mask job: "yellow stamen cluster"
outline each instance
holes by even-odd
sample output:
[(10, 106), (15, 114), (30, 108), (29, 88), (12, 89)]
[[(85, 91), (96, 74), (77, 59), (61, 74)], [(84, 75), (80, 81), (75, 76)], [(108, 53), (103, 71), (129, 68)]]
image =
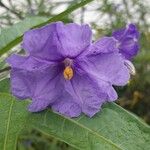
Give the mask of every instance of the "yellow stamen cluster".
[(64, 70), (63, 74), (65, 79), (68, 80), (72, 79), (73, 75), (73, 69), (69, 66), (67, 66)]

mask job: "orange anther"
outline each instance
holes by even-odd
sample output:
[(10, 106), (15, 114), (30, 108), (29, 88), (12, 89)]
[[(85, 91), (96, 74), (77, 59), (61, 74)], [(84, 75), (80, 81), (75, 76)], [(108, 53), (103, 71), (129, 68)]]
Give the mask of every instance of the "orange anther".
[(73, 76), (73, 69), (69, 66), (67, 66), (64, 70), (63, 74), (65, 79), (68, 80), (70, 80)]

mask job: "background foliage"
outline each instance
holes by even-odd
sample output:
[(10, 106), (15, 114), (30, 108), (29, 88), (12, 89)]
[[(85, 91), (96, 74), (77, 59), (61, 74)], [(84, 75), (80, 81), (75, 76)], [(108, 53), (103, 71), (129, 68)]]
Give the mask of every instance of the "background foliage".
[[(92, 26), (94, 35), (94, 39), (104, 35), (111, 35), (112, 29), (119, 28), (130, 22), (136, 23), (139, 28), (141, 32), (141, 49), (139, 54), (134, 60), (134, 64), (137, 70), (136, 74), (131, 80), (129, 84), (125, 87), (116, 88), (118, 92), (120, 99), (116, 102), (123, 107), (133, 112), (142, 118), (146, 122), (150, 124), (150, 43), (150, 5), (147, 0), (140, 1), (138, 0), (119, 0), (115, 1), (109, 0), (42, 0), (21, 0), (23, 1), (15, 0), (0, 0), (0, 25), (1, 29), (0, 40), (0, 92), (8, 92), (9, 80), (2, 80), (9, 76), (9, 68), (4, 60), (8, 56), (12, 53), (24, 53), (24, 51), (20, 48), (20, 44), (23, 32), (31, 28), (41, 26), (49, 22), (60, 20), (67, 22), (88, 23)], [(48, 150), (46, 149), (55, 150), (67, 150), (76, 149), (60, 141), (55, 138), (45, 134), (36, 129), (25, 129), (21, 131), (21, 135), (17, 141), (17, 149), (22, 150)], [(1, 97), (1, 99), (8, 99), (11, 103), (11, 95), (6, 95)], [(143, 127), (140, 127), (142, 133), (150, 131), (147, 129), (141, 129)], [(143, 138), (147, 139), (148, 136), (147, 134), (142, 134)], [(149, 149), (145, 145), (145, 150)], [(1, 114), (4, 111), (0, 110)], [(131, 124), (126, 126), (133, 126)], [(68, 144), (73, 145), (72, 142)], [(109, 109), (112, 106), (108, 106)], [(149, 141), (147, 140), (147, 144)], [(130, 149), (129, 147), (126, 149)]]

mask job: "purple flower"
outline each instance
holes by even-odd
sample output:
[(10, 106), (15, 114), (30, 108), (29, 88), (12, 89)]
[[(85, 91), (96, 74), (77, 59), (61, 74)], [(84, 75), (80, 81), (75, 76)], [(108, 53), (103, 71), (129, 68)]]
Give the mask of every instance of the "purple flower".
[(135, 56), (137, 55), (139, 48), (139, 41), (138, 43), (139, 38), (139, 34), (138, 30), (134, 24), (130, 24), (125, 28), (123, 28), (113, 32), (112, 36), (116, 39), (118, 43), (118, 47), (120, 52), (125, 58), (125, 59), (130, 60)]
[(123, 28), (113, 32), (112, 36), (115, 38), (118, 46), (119, 51), (122, 55), (124, 58), (124, 63), (127, 67), (130, 73), (130, 74), (134, 75), (135, 73), (135, 68), (131, 61), (130, 60), (135, 56), (136, 56), (139, 50), (139, 40), (138, 42), (139, 38), (140, 34), (139, 34), (138, 30), (134, 24), (130, 24), (125, 28)]
[(88, 25), (79, 25), (72, 23), (64, 25), (62, 22), (57, 22), (48, 25), (41, 28), (28, 31), (24, 34), (22, 47), (26, 51), (27, 55), (26, 56), (14, 55), (10, 56), (7, 61), (11, 66), (11, 87), (13, 95), (21, 99), (32, 99), (32, 102), (28, 108), (30, 112), (37, 112), (45, 109), (50, 106), (53, 110), (70, 117), (76, 117), (83, 113), (91, 117), (99, 111), (103, 103), (113, 101), (117, 99), (117, 94), (112, 85), (122, 86), (126, 84), (130, 78), (130, 74), (123, 57), (119, 52), (118, 46), (115, 38), (111, 37), (104, 37), (94, 43), (91, 42), (92, 33)]

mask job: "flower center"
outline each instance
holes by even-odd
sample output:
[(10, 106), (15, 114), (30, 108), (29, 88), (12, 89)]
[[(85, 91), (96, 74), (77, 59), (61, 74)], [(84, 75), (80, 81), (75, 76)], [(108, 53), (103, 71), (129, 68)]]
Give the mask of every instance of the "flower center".
[(65, 79), (68, 80), (70, 80), (73, 76), (73, 69), (69, 66), (67, 66), (64, 70), (63, 74)]
[(63, 61), (63, 62), (65, 66), (65, 68), (63, 72), (63, 75), (66, 80), (71, 80), (74, 74), (73, 71), (72, 67), (71, 67), (73, 62), (72, 61), (71, 59), (67, 58)]

